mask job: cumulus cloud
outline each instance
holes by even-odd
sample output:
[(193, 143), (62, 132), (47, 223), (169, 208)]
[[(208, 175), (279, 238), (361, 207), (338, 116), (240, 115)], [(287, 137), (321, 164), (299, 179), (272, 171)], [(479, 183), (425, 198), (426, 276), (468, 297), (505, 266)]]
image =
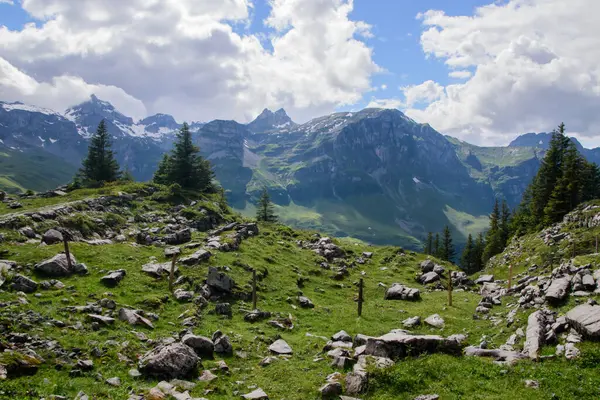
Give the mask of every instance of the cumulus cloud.
[(368, 103), (367, 108), (377, 108), (396, 109), (400, 108), (404, 106), (404, 102), (402, 100), (395, 98), (382, 99), (372, 98), (370, 102)]
[(431, 80), (429, 80), (421, 84), (406, 86), (400, 88), (403, 92), (406, 99), (406, 106), (411, 107), (419, 103), (426, 102), (428, 103), (440, 99), (444, 94), (444, 87), (437, 83)]
[[(447, 85), (439, 96), (423, 108), (409, 106), (406, 112), (417, 120), (431, 123), (437, 130), (479, 143), (506, 143), (517, 134), (532, 131), (550, 131), (563, 120), (570, 131), (577, 132), (579, 136), (591, 138), (600, 134), (600, 57), (600, 26), (596, 17), (600, 12), (600, 2), (593, 0), (511, 0), (478, 8), (472, 16), (449, 16), (441, 11), (428, 11), (418, 16), (426, 27), (421, 36), (421, 45), (427, 55), (443, 60), (451, 71), (450, 76), (468, 79), (465, 83)], [(475, 68), (471, 77), (460, 71), (465, 68)]]
[(14, 1), (12, 0), (0, 0), (0, 4), (5, 4), (14, 5)]
[[(38, 90), (57, 97), (55, 104), (65, 107), (70, 94), (72, 104), (93, 89), (105, 88), (98, 96), (115, 103), (124, 99), (140, 99), (148, 113), (163, 112), (174, 114), (178, 119), (205, 120), (216, 118), (231, 118), (244, 121), (253, 117), (265, 107), (285, 107), (295, 119), (301, 120), (333, 110), (336, 106), (356, 103), (371, 87), (371, 76), (380, 70), (372, 58), (372, 51), (362, 40), (371, 35), (369, 24), (349, 19), (354, 3), (350, 0), (270, 0), (271, 12), (263, 23), (271, 32), (266, 47), (264, 35), (244, 31), (252, 16), (252, 0), (104, 0), (22, 0), (21, 7), (33, 17), (42, 21), (39, 25), (29, 24), (19, 31), (0, 26), (0, 57), (14, 69), (37, 83)], [(10, 91), (0, 88), (17, 100), (31, 98), (23, 87), (12, 85)], [(76, 90), (78, 93), (64, 93), (59, 90)]]
[(457, 70), (455, 71), (451, 71), (449, 74), (450, 77), (460, 79), (467, 79), (471, 77), (472, 75), (472, 73), (470, 71), (466, 70)]

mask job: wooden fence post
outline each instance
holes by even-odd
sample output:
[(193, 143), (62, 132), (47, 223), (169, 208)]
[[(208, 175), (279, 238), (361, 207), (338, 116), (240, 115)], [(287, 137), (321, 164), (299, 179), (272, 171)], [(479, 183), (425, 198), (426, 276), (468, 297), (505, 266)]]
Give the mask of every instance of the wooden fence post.
[(256, 270), (254, 269), (253, 268), (252, 275), (253, 282), (252, 287), (252, 296), (253, 310), (257, 310), (257, 304), (256, 277)]
[(363, 296), (363, 284), (364, 286), (363, 278), (360, 278), (359, 283), (358, 303), (358, 316), (361, 317), (362, 313), (362, 308), (364, 299)]
[(596, 236), (596, 251), (594, 252), (598, 253), (598, 236)]
[(449, 270), (448, 273), (448, 304), (451, 308), (452, 304), (452, 294), (453, 288), (451, 274), (452, 271)]
[(513, 267), (511, 263), (509, 266), (508, 287), (508, 290), (510, 290), (512, 285), (512, 279)]
[(177, 254), (173, 254), (171, 266), (170, 270), (169, 281), (169, 290), (172, 294), (173, 290), (173, 285), (174, 275), (177, 258), (178, 255)]
[(67, 260), (68, 269), (71, 271), (72, 271), (72, 265), (71, 261), (69, 248), (67, 235), (65, 234), (63, 234), (64, 249)]

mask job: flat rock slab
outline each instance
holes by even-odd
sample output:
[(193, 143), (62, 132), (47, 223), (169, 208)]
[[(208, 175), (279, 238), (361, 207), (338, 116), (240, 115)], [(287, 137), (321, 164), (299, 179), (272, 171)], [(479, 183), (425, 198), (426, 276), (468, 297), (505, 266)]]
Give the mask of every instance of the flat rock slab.
[(481, 275), (480, 277), (475, 280), (475, 282), (476, 284), (491, 283), (494, 281), (494, 276), (492, 275)]
[(564, 300), (568, 294), (568, 291), (570, 286), (571, 278), (567, 276), (564, 277), (553, 279), (545, 294), (547, 300), (553, 302), (558, 302)]
[(119, 311), (119, 319), (128, 323), (131, 325), (139, 325), (147, 327), (153, 329), (153, 325), (150, 320), (143, 317), (133, 310), (125, 308), (121, 308)]
[(95, 314), (88, 314), (88, 317), (91, 321), (106, 325), (110, 325), (114, 324), (115, 320), (114, 318), (104, 316)]
[(424, 322), (428, 325), (432, 326), (433, 327), (440, 328), (444, 327), (445, 323), (444, 319), (440, 316), (437, 314), (433, 314), (425, 319)]
[(268, 400), (268, 395), (260, 388), (258, 388), (250, 393), (243, 395), (242, 394), (242, 398), (249, 400)]
[(113, 287), (117, 285), (126, 275), (126, 271), (122, 269), (114, 271), (111, 271), (106, 275), (101, 278), (101, 282), (105, 285), (111, 287)]
[(596, 339), (600, 339), (600, 305), (583, 304), (576, 307), (569, 311), (566, 315), (567, 322), (585, 337)]
[(389, 333), (380, 337), (367, 339), (365, 354), (395, 360), (404, 358), (408, 356), (417, 356), (424, 353), (430, 354), (439, 353), (453, 354), (457, 355), (461, 354), (463, 347), (464, 336), (460, 335), (451, 336), (447, 338), (436, 335), (413, 335), (398, 332), (400, 333)]
[(181, 263), (189, 266), (199, 264), (200, 262), (208, 260), (212, 255), (209, 251), (202, 249), (201, 249), (190, 255), (186, 257), (182, 257), (180, 260)]
[(69, 267), (66, 255), (61, 253), (51, 258), (52, 259), (45, 260), (35, 265), (35, 271), (43, 275), (53, 277), (58, 277), (69, 276), (76, 272), (76, 268), (77, 262), (73, 254), (70, 254), (71, 268)]
[(526, 331), (526, 339), (523, 350), (523, 353), (527, 355), (531, 359), (536, 361), (539, 357), (539, 353), (541, 348), (544, 343), (545, 333), (545, 323), (546, 319), (544, 314), (542, 311), (538, 310), (529, 315), (528, 319), (528, 323)]
[(520, 360), (526, 359), (529, 357), (522, 353), (514, 351), (509, 351), (498, 349), (482, 349), (478, 347), (470, 346), (464, 349), (465, 356), (470, 356), (487, 357), (494, 358), (498, 362), (512, 364)]
[(280, 339), (279, 339), (269, 346), (269, 350), (274, 353), (282, 355), (288, 355), (293, 354), (293, 351), (291, 347), (284, 340)]
[(407, 300), (414, 301), (420, 299), (420, 290), (411, 288), (405, 286), (398, 283), (395, 283), (386, 291), (384, 299), (389, 300)]
[[(170, 261), (166, 263), (149, 263), (142, 266), (142, 271), (155, 277), (159, 278), (163, 276), (168, 276), (170, 273), (171, 265)], [(179, 267), (175, 266), (175, 274), (179, 273), (178, 272), (178, 268)]]

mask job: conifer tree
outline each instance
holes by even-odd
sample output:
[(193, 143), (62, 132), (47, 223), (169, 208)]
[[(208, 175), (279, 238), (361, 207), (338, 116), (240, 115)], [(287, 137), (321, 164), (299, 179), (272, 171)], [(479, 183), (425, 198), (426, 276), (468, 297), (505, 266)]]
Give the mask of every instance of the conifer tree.
[(83, 162), (77, 178), (87, 186), (93, 186), (107, 182), (113, 182), (119, 180), (121, 174), (118, 163), (111, 148), (111, 140), (104, 120), (102, 120), (99, 125), (95, 134), (91, 137), (87, 155)]
[(503, 200), (501, 210), (499, 230), (500, 228), (500, 241), (503, 250), (508, 243), (508, 241), (510, 234), (510, 225), (511, 213), (506, 200)]
[(180, 185), (182, 189), (201, 191), (205, 192), (214, 190), (212, 182), (214, 175), (209, 162), (199, 154), (200, 150), (197, 146), (193, 144), (191, 133), (188, 124), (184, 123), (178, 134), (174, 147), (170, 155), (165, 155), (162, 160), (155, 174), (154, 181), (163, 184), (172, 184), (176, 183)]
[(476, 272), (475, 269), (476, 256), (475, 251), (475, 245), (471, 234), (469, 234), (465, 247), (461, 256), (461, 265), (463, 270), (469, 274)]
[(441, 255), (441, 247), (439, 233), (436, 233), (435, 236), (433, 247), (433, 255), (438, 258), (442, 258)]
[(428, 234), (425, 246), (424, 252), (428, 255), (432, 255), (433, 253), (433, 236), (432, 232), (428, 232)]
[(483, 260), (483, 255), (485, 247), (485, 242), (483, 233), (479, 233), (474, 245), (473, 266), (475, 272), (482, 270), (485, 264)]
[(452, 236), (450, 230), (447, 225), (444, 230), (443, 235), (441, 251), (441, 258), (446, 261), (452, 261), (455, 255), (455, 250), (453, 245)]
[(496, 199), (493, 210), (490, 216), (490, 227), (486, 234), (486, 244), (483, 253), (483, 263), (487, 262), (493, 256), (500, 253), (504, 248), (504, 244), (502, 243), (502, 239), (503, 233), (501, 229), (501, 219), (502, 217), (500, 212), (498, 199), (497, 201)]
[(271, 203), (270, 196), (266, 187), (262, 191), (257, 208), (256, 218), (258, 221), (269, 222), (276, 222), (278, 218), (275, 214), (273, 208), (273, 204)]

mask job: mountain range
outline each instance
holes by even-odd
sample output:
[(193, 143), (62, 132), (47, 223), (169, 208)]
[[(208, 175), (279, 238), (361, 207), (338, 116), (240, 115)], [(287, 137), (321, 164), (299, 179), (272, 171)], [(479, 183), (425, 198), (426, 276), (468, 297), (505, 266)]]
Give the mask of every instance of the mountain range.
[[(374, 243), (399, 245), (416, 249), (429, 231), (437, 232), (450, 225), (459, 244), (470, 234), (480, 232), (488, 226), (487, 216), (496, 198), (506, 199), (511, 207), (517, 206), (523, 192), (537, 171), (551, 136), (547, 133), (529, 133), (519, 137), (506, 147), (479, 147), (441, 134), (428, 125), (415, 122), (396, 109), (366, 109), (356, 112), (341, 112), (317, 118), (303, 124), (296, 123), (281, 109), (275, 112), (266, 109), (250, 124), (242, 124), (232, 121), (191, 122), (190, 127), (203, 155), (211, 161), (218, 180), (226, 190), (229, 202), (235, 209), (250, 215), (262, 188), (267, 186), (282, 221), (300, 228), (317, 229), (339, 236), (349, 236)], [(14, 193), (29, 189), (40, 191), (51, 189), (70, 180), (86, 154), (88, 140), (102, 119), (106, 121), (119, 163), (139, 180), (150, 180), (162, 155), (170, 149), (180, 124), (170, 115), (158, 114), (136, 121), (122, 114), (109, 103), (92, 95), (89, 100), (62, 113), (21, 103), (0, 102), (0, 188)], [(600, 149), (585, 149), (576, 141), (581, 152), (592, 162), (600, 162)]]

